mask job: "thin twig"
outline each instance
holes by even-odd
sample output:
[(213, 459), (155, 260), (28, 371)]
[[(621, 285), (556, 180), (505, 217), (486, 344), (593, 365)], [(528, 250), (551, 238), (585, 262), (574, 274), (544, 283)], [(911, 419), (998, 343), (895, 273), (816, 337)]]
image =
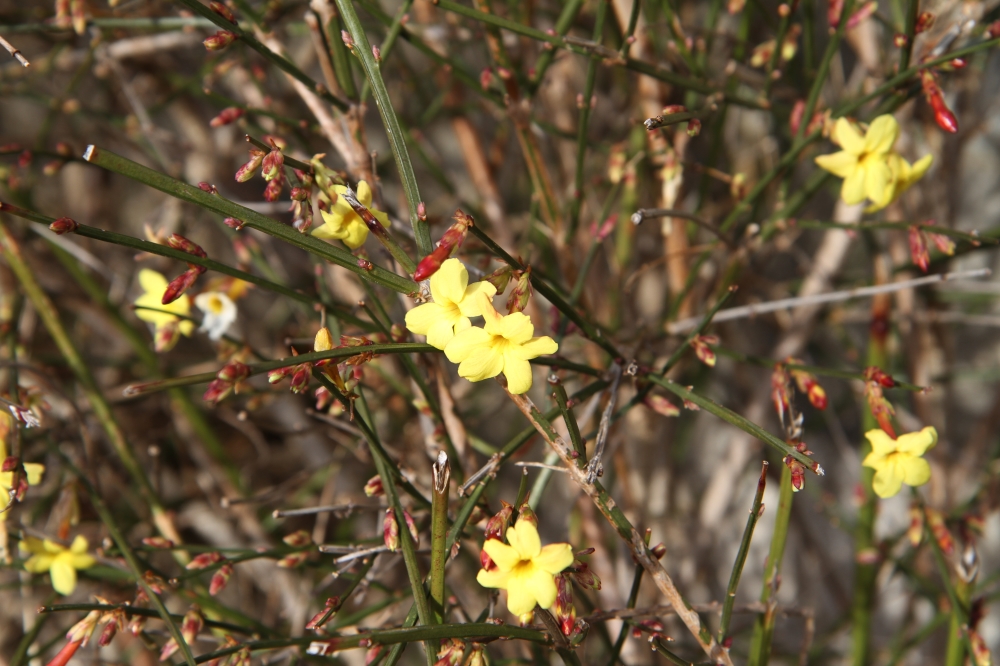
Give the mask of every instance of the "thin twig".
[[(836, 302), (894, 292), (940, 282), (963, 280), (988, 276), (992, 273), (989, 268), (926, 276), (894, 283), (812, 295), (804, 297), (795, 297), (721, 310), (714, 316), (714, 322), (727, 321), (756, 316), (762, 314), (790, 308)], [(701, 321), (702, 317), (692, 317), (668, 324), (666, 328), (668, 333), (673, 334), (687, 332)]]
[(513, 466), (539, 468), (546, 469), (557, 472), (561, 472), (565, 473), (566, 469), (562, 467), (538, 462), (515, 462)]
[(596, 478), (603, 475), (603, 465), (602, 460), (607, 440), (616, 402), (618, 389), (622, 374), (622, 364), (614, 363), (611, 369), (612, 376), (608, 402), (603, 411), (595, 443), (594, 454), (588, 464), (586, 478), (588, 484), (593, 484)]
[(15, 47), (0, 34), (0, 43), (10, 54), (14, 58), (24, 67), (28, 67), (30, 63), (22, 54), (20, 50)]
[(272, 517), (279, 518), (308, 515), (312, 515), (320, 513), (334, 513), (341, 517), (346, 517), (357, 510), (374, 510), (381, 509), (381, 506), (350, 503), (342, 505), (328, 505), (324, 506), (308, 507), (297, 509), (277, 509), (272, 512)]
[(727, 247), (732, 248), (733, 246), (730, 240), (710, 223), (699, 216), (689, 212), (681, 210), (669, 208), (660, 208), (656, 209), (638, 209), (631, 217), (631, 222), (635, 225), (639, 225), (647, 218), (670, 217), (684, 219), (694, 222), (699, 226), (707, 230), (724, 243)]

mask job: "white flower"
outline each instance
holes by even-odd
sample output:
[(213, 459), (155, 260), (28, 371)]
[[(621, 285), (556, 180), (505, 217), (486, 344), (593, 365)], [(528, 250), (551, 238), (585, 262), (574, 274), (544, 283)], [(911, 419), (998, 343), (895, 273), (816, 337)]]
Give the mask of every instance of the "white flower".
[(228, 330), (235, 320), (237, 315), (237, 307), (227, 294), (222, 292), (203, 292), (194, 299), (195, 304), (204, 314), (202, 323), (199, 330), (207, 332), (210, 339), (217, 342)]

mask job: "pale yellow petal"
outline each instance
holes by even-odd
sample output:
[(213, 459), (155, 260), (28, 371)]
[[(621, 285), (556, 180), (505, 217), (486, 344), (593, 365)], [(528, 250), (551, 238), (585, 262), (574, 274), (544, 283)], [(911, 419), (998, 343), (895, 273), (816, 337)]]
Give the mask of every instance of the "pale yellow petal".
[(519, 345), (529, 341), (532, 337), (534, 333), (534, 328), (529, 317), (522, 312), (515, 312), (503, 317), (499, 323), (500, 334), (512, 343)]
[(489, 588), (503, 589), (507, 588), (510, 576), (509, 572), (502, 571), (498, 569), (491, 571), (481, 569), (477, 575), (477, 581), (481, 586)]
[(138, 279), (140, 285), (144, 291), (155, 295), (157, 299), (161, 298), (167, 287), (168, 281), (163, 274), (148, 268), (143, 268), (139, 273)]
[(873, 481), (873, 490), (880, 498), (888, 498), (897, 494), (901, 488), (903, 478), (896, 471), (893, 465), (888, 465), (876, 471)]
[(866, 170), (864, 166), (860, 165), (843, 181), (841, 192), (841, 197), (844, 202), (850, 205), (861, 203), (865, 198), (865, 174)]
[(896, 450), (897, 446), (896, 440), (894, 440), (886, 433), (882, 429), (878, 428), (867, 431), (864, 435), (869, 442), (872, 448), (872, 452), (882, 457), (886, 456)]
[(863, 152), (865, 143), (863, 137), (856, 127), (845, 118), (842, 117), (837, 120), (832, 133), (832, 139), (846, 151), (855, 155), (859, 155)]
[(376, 209), (371, 209), (371, 212), (376, 219), (382, 224), (382, 226), (388, 229), (391, 225), (387, 214), (383, 212)]
[(492, 303), (492, 299), (484, 290), (475, 296), (478, 301), (481, 314), (484, 318), (484, 327), (486, 331), (492, 335), (501, 335), (501, 325), (504, 317), (496, 311)]
[(481, 303), (477, 297), (480, 292), (486, 293), (487, 296), (491, 298), (496, 294), (496, 287), (487, 281), (480, 281), (468, 285), (463, 298), (459, 304), (460, 310), (465, 317), (482, 316)]
[(907, 182), (907, 187), (922, 178), (933, 163), (933, 154), (928, 154), (921, 158), (915, 163), (912, 165)]
[(96, 564), (96, 559), (90, 555), (85, 553), (83, 554), (73, 554), (69, 556), (68, 560), (74, 568), (80, 570), (89, 568)]
[(77, 581), (77, 574), (70, 561), (66, 558), (56, 558), (51, 567), (50, 572), (53, 589), (57, 592), (65, 596), (70, 595), (75, 589)]
[(509, 612), (516, 616), (520, 616), (533, 610), (536, 604), (536, 598), (529, 579), (523, 576), (512, 576), (507, 585), (508, 597), (507, 604)]
[(517, 565), (521, 558), (517, 550), (513, 547), (504, 543), (498, 539), (488, 539), (484, 542), (483, 549), (490, 557), (497, 566), (500, 571), (509, 572)]
[(931, 470), (927, 461), (920, 457), (903, 455), (899, 463), (899, 468), (902, 473), (902, 481), (908, 485), (916, 487), (925, 484), (929, 479), (931, 474)]
[(513, 548), (518, 552), (522, 559), (529, 560), (539, 555), (541, 548), (540, 538), (536, 527), (530, 520), (518, 520), (514, 527), (508, 528), (506, 536), (508, 541)]
[(553, 575), (542, 570), (536, 567), (527, 578), (527, 583), (537, 603), (541, 608), (546, 609), (550, 608), (556, 599), (557, 591)]
[(35, 537), (28, 536), (19, 542), (18, 546), (20, 551), (23, 553), (42, 553), (46, 552), (42, 540)]
[[(311, 235), (324, 240), (333, 240), (341, 237), (340, 227), (339, 223), (335, 225), (324, 222), (325, 223), (312, 230)], [(328, 213), (325, 211), (321, 211), (325, 221)]]
[(533, 559), (533, 563), (542, 570), (550, 574), (555, 574), (559, 573), (572, 564), (574, 560), (574, 555), (571, 545), (567, 543), (550, 544), (542, 548), (538, 556)]
[(427, 343), (440, 350), (444, 350), (454, 337), (454, 326), (451, 320), (445, 318), (441, 318), (434, 323), (427, 332)]
[(456, 318), (454, 326), (454, 331), (456, 334), (461, 332), (473, 326), (469, 318), (464, 316)]
[(521, 359), (528, 360), (541, 356), (555, 353), (558, 349), (558, 344), (549, 336), (534, 337), (531, 340), (511, 349), (509, 353)]
[(42, 542), (42, 552), (53, 554), (61, 554), (67, 550), (64, 546), (50, 539), (44, 539)]
[(899, 130), (899, 126), (893, 115), (885, 114), (877, 118), (871, 123), (865, 136), (864, 145), (864, 150), (869, 153), (884, 154), (890, 151), (898, 138)]
[(509, 353), (504, 355), (504, 363), (503, 372), (507, 381), (507, 389), (511, 394), (518, 395), (527, 392), (530, 388), (533, 380), (531, 367), (528, 361), (516, 357)]
[(857, 166), (858, 161), (857, 156), (845, 150), (826, 155), (822, 155), (815, 157), (815, 163), (825, 170), (841, 178), (847, 178), (850, 174)]
[(931, 448), (937, 444), (938, 436), (935, 427), (929, 426), (917, 432), (909, 433), (902, 435), (897, 439), (896, 446), (898, 451), (916, 456), (922, 456)]
[[(161, 301), (164, 291), (158, 293), (146, 292), (137, 298), (135, 302), (136, 308), (135, 313), (139, 319), (153, 324), (158, 327), (177, 320), (177, 317), (167, 312), (161, 312), (158, 310), (168, 310), (167, 306), (162, 305)], [(153, 308), (153, 310), (143, 309), (144, 308)], [(182, 298), (186, 298), (185, 294)]]
[(436, 303), (426, 303), (415, 307), (406, 313), (404, 321), (407, 329), (416, 334), (426, 335), (432, 326), (443, 318), (444, 314), (444, 308), (440, 305)]
[(85, 553), (89, 546), (87, 539), (82, 535), (77, 535), (71, 544), (69, 551), (75, 554)]
[(29, 485), (38, 485), (41, 481), (42, 476), (45, 470), (45, 466), (43, 464), (35, 463), (23, 463), (24, 469), (27, 479)]
[(448, 344), (444, 350), (446, 357), (453, 363), (458, 363), (462, 362), (478, 350), (488, 346), (489, 341), (491, 337), (483, 328), (477, 327), (471, 327), (456, 334)]
[(35, 554), (23, 563), (25, 570), (31, 573), (43, 573), (49, 571), (55, 558), (55, 555), (47, 554)]
[(356, 194), (358, 201), (367, 208), (371, 208), (373, 197), (371, 186), (364, 180), (358, 182)]
[(886, 161), (870, 161), (865, 170), (865, 187), (867, 198), (881, 208), (891, 203), (894, 191), (894, 184), (891, 171)]
[(459, 376), (474, 382), (481, 381), (495, 377), (503, 370), (504, 362), (502, 353), (487, 345), (478, 348), (467, 358), (459, 364), (458, 371)]
[(356, 249), (364, 244), (369, 233), (368, 226), (357, 216), (354, 220), (350, 220), (346, 225), (343, 241), (349, 248)]
[(442, 263), (441, 267), (430, 279), (430, 289), (434, 301), (446, 305), (450, 303), (460, 303), (464, 298), (468, 282), (468, 272), (462, 262), (455, 258), (451, 258)]
[(879, 469), (886, 464), (886, 456), (879, 454), (872, 450), (864, 459), (862, 463), (862, 466), (878, 470)]

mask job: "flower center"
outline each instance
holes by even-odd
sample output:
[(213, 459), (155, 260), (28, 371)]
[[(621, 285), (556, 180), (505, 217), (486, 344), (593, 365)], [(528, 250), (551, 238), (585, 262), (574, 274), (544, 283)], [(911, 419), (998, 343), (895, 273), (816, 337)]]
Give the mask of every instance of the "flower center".
[(525, 576), (529, 574), (534, 570), (534, 566), (532, 560), (520, 560), (513, 568), (511, 571), (516, 576)]
[(508, 339), (501, 335), (493, 334), (490, 339), (489, 342), (490, 347), (501, 354), (508, 350), (513, 345)]
[(462, 316), (460, 309), (456, 303), (450, 301), (446, 301), (441, 304), (444, 310), (444, 314), (448, 320), (456, 320)]
[(208, 308), (212, 313), (217, 315), (223, 313), (224, 305), (221, 299), (217, 296), (212, 296), (208, 302)]

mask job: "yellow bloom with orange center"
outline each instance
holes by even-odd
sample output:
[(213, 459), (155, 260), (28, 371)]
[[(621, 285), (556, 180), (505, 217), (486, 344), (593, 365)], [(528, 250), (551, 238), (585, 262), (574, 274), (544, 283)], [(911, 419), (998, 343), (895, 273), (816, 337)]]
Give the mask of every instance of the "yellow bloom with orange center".
[(457, 333), (444, 349), (445, 354), (452, 363), (459, 363), (458, 375), (475, 382), (494, 377), (503, 372), (507, 380), (507, 389), (512, 394), (521, 394), (526, 392), (532, 384), (532, 373), (529, 360), (544, 355), (555, 353), (559, 345), (549, 336), (533, 337), (534, 328), (529, 317), (519, 312), (503, 316), (494, 309), (490, 297), (484, 291), (476, 295), (485, 321), (485, 328), (471, 327)]
[(472, 324), (469, 318), (482, 315), (481, 305), (476, 297), (480, 292), (492, 298), (496, 293), (496, 287), (485, 280), (468, 285), (469, 276), (466, 268), (459, 259), (451, 258), (443, 262), (440, 268), (429, 278), (432, 301), (415, 307), (406, 314), (405, 321), (407, 327), (411, 332), (427, 336), (427, 343), (443, 351), (456, 333), (470, 328)]
[[(185, 293), (169, 304), (163, 305), (162, 299), (169, 283), (161, 273), (150, 269), (141, 269), (138, 278), (144, 293), (137, 298), (134, 304), (137, 308), (135, 312), (138, 318), (154, 325), (157, 335), (157, 351), (165, 351), (171, 348), (179, 338), (178, 333), (189, 337), (196, 324), (188, 319), (182, 319), (176, 315), (186, 316), (190, 315), (190, 298)], [(162, 344), (160, 339), (167, 339)]]
[[(899, 134), (899, 126), (893, 116), (887, 114), (878, 117), (870, 125), (864, 136), (847, 118), (838, 118), (833, 130), (831, 139), (843, 149), (836, 153), (815, 157), (816, 164), (827, 171), (843, 179), (841, 197), (844, 202), (851, 205), (860, 203), (867, 198), (872, 201), (871, 211), (884, 208), (925, 173), (931, 162), (926, 156), (913, 167), (891, 150)], [(896, 185), (906, 185), (900, 189)]]
[[(369, 232), (368, 227), (351, 205), (340, 195), (331, 205), (331, 210), (321, 210), (324, 223), (312, 231), (312, 235), (324, 239), (341, 239), (350, 249), (355, 249), (363, 245)], [(372, 208), (372, 201), (373, 193), (367, 182), (362, 180), (358, 183), (356, 194), (358, 201), (372, 212), (375, 218), (386, 227), (390, 226), (388, 217), (385, 213)], [(331, 188), (339, 195), (347, 192), (347, 186), (335, 185)]]
[(95, 559), (87, 553), (89, 545), (85, 537), (78, 535), (69, 548), (48, 539), (43, 540), (33, 537), (29, 537), (19, 543), (21, 551), (33, 554), (24, 564), (25, 570), (32, 573), (50, 573), (53, 589), (64, 596), (69, 595), (75, 590), (77, 579), (77, 570), (87, 569), (95, 564)]
[(513, 527), (507, 529), (506, 536), (509, 546), (498, 539), (488, 539), (482, 546), (497, 568), (491, 570), (481, 569), (476, 580), (484, 587), (508, 590), (507, 603), (508, 609), (514, 616), (520, 616), (533, 610), (536, 604), (544, 609), (550, 608), (555, 601), (557, 593), (554, 577), (574, 562), (572, 547), (567, 543), (556, 543), (542, 547), (537, 529), (531, 521), (522, 519)]
[(874, 469), (873, 489), (879, 497), (886, 498), (896, 495), (904, 484), (911, 486), (921, 486), (929, 480), (931, 472), (928, 462), (921, 457), (936, 444), (938, 437), (935, 427), (928, 426), (917, 432), (905, 434), (894, 440), (881, 429), (874, 429), (867, 432), (865, 436), (871, 444), (872, 450), (864, 459), (863, 466)]

